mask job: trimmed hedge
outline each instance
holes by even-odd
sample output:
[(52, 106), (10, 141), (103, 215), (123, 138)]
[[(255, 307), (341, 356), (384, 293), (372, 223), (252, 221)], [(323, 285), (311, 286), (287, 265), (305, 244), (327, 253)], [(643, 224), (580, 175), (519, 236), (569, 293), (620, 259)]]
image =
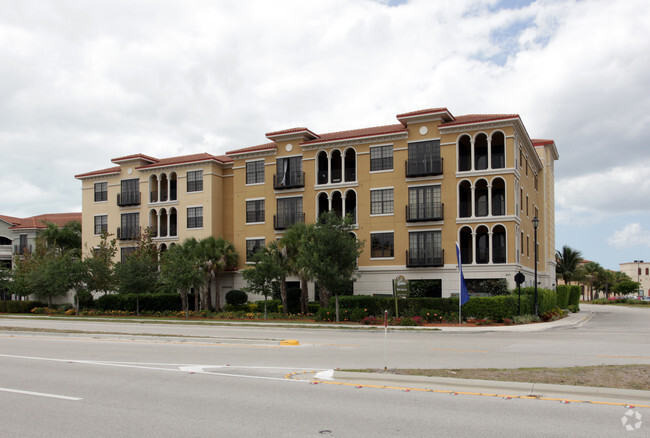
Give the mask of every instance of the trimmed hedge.
[(568, 305), (571, 306), (575, 306), (578, 310), (579, 312), (579, 305), (580, 297), (581, 293), (580, 288), (578, 285), (570, 285), (569, 288), (569, 292)]
[(45, 307), (48, 305), (46, 303), (39, 301), (0, 301), (0, 313), (31, 313), (31, 310), (38, 307)]
[(568, 285), (559, 285), (556, 287), (557, 299), (557, 303), (559, 308), (563, 309), (567, 309), (569, 304), (569, 300), (570, 290)]
[[(154, 294), (139, 294), (139, 304), (140, 311), (178, 311), (182, 310), (182, 303), (180, 295), (176, 293), (156, 293)], [(101, 311), (107, 311), (116, 310), (132, 312), (136, 312), (136, 302), (138, 295), (134, 294), (109, 294), (100, 297), (95, 300), (96, 308)], [(193, 304), (194, 302), (193, 295), (187, 297), (190, 310), (193, 310)]]

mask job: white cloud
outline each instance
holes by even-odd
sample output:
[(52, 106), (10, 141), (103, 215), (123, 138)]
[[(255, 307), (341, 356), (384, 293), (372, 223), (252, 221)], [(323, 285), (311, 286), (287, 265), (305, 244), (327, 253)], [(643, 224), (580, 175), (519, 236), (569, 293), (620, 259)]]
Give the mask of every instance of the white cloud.
[(615, 231), (615, 233), (607, 239), (607, 243), (618, 248), (628, 248), (636, 246), (645, 246), (650, 247), (650, 230), (643, 229), (640, 223), (631, 223), (626, 225), (623, 229)]

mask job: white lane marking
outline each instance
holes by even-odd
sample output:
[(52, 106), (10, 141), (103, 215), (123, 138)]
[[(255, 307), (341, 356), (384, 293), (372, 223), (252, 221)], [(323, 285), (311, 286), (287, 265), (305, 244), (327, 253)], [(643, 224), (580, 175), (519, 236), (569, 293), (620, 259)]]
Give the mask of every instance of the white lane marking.
[[(206, 374), (230, 377), (246, 378), (264, 380), (292, 381), (296, 382), (309, 383), (309, 381), (302, 380), (296, 380), (274, 377), (255, 376), (229, 373), (221, 373), (206, 371), (203, 368), (231, 368), (235, 369), (241, 367), (225, 367), (221, 365), (173, 365), (179, 368), (165, 368), (113, 362), (78, 360), (59, 359), (38, 357), (9, 355), (0, 354), (1, 357), (60, 362), (119, 367), (129, 368), (144, 369), (162, 371), (181, 372), (185, 373), (189, 372), (193, 372), (197, 374)], [(288, 370), (295, 368), (283, 367), (245, 367), (253, 369), (281, 369)], [(150, 364), (153, 365), (162, 365), (160, 364)]]
[(83, 400), (82, 398), (65, 396), (59, 395), (36, 392), (20, 390), (5, 388), (0, 388), (0, 391), (29, 395), (53, 398), (67, 400), (76, 401)]
[(334, 371), (335, 370), (331, 369), (330, 370), (326, 370), (316, 373), (314, 377), (321, 380), (334, 380)]

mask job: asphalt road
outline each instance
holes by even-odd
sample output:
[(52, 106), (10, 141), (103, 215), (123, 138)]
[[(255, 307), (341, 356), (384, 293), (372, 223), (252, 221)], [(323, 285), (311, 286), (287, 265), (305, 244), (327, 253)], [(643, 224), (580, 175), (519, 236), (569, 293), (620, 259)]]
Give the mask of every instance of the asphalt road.
[[(390, 331), (386, 357), (383, 331), (334, 330), (270, 327), (210, 326), (0, 318), (0, 327), (33, 327), (107, 333), (79, 333), (23, 332), (0, 330), (0, 436), (18, 437), (135, 436), (141, 437), (192, 436), (471, 436), (650, 436), (650, 409), (629, 409), (619, 406), (449, 394), (310, 383), (311, 379), (288, 379), (291, 372), (298, 376), (333, 368), (382, 368), (387, 361), (389, 367), (502, 367), (579, 365), (609, 363), (650, 363), (650, 309), (582, 306), (595, 315), (579, 327), (571, 325), (540, 331), (476, 331), (454, 332)], [(280, 346), (282, 339), (298, 339), (299, 346)]]

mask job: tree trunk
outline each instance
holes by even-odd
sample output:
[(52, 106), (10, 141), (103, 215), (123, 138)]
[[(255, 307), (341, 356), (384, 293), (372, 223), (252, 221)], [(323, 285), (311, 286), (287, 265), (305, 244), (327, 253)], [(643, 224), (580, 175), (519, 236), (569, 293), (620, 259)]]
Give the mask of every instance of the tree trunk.
[(219, 276), (215, 275), (215, 298), (216, 304), (215, 302), (215, 307), (217, 311), (221, 311), (221, 304), (220, 291), (218, 277)]
[(280, 290), (281, 298), (283, 305), (283, 312), (286, 316), (288, 313), (287, 298), (286, 283), (285, 279), (282, 279), (280, 283)]
[(203, 286), (201, 289), (202, 292), (201, 297), (201, 304), (202, 310), (209, 310), (207, 306), (207, 299), (206, 297), (209, 292), (209, 286), (210, 280), (208, 280)]
[(338, 294), (339, 293), (335, 294), (335, 308), (336, 320), (337, 324), (340, 320), (339, 319), (339, 305)]
[(136, 294), (136, 316), (137, 316), (141, 315), (139, 313), (139, 294)]
[(200, 310), (199, 301), (199, 297), (200, 291), (199, 293), (200, 288), (195, 288), (194, 295), (194, 303), (195, 309), (194, 307), (195, 312), (198, 312)]
[(306, 278), (302, 277), (301, 278), (301, 313), (305, 314), (305, 316), (308, 312), (308, 287)]
[(215, 274), (211, 273), (206, 290), (206, 309), (211, 311), (213, 310), (212, 301), (211, 287), (212, 283), (212, 279), (214, 275)]
[(321, 307), (325, 308), (328, 306), (329, 298), (329, 293), (326, 288), (322, 287), (324, 286), (319, 286), (319, 298)]
[(52, 308), (53, 307), (52, 300), (52, 296), (48, 296), (48, 308)]
[(182, 309), (185, 313), (185, 318), (187, 319), (189, 315), (188, 314), (188, 293), (186, 289), (182, 289), (181, 291)]

